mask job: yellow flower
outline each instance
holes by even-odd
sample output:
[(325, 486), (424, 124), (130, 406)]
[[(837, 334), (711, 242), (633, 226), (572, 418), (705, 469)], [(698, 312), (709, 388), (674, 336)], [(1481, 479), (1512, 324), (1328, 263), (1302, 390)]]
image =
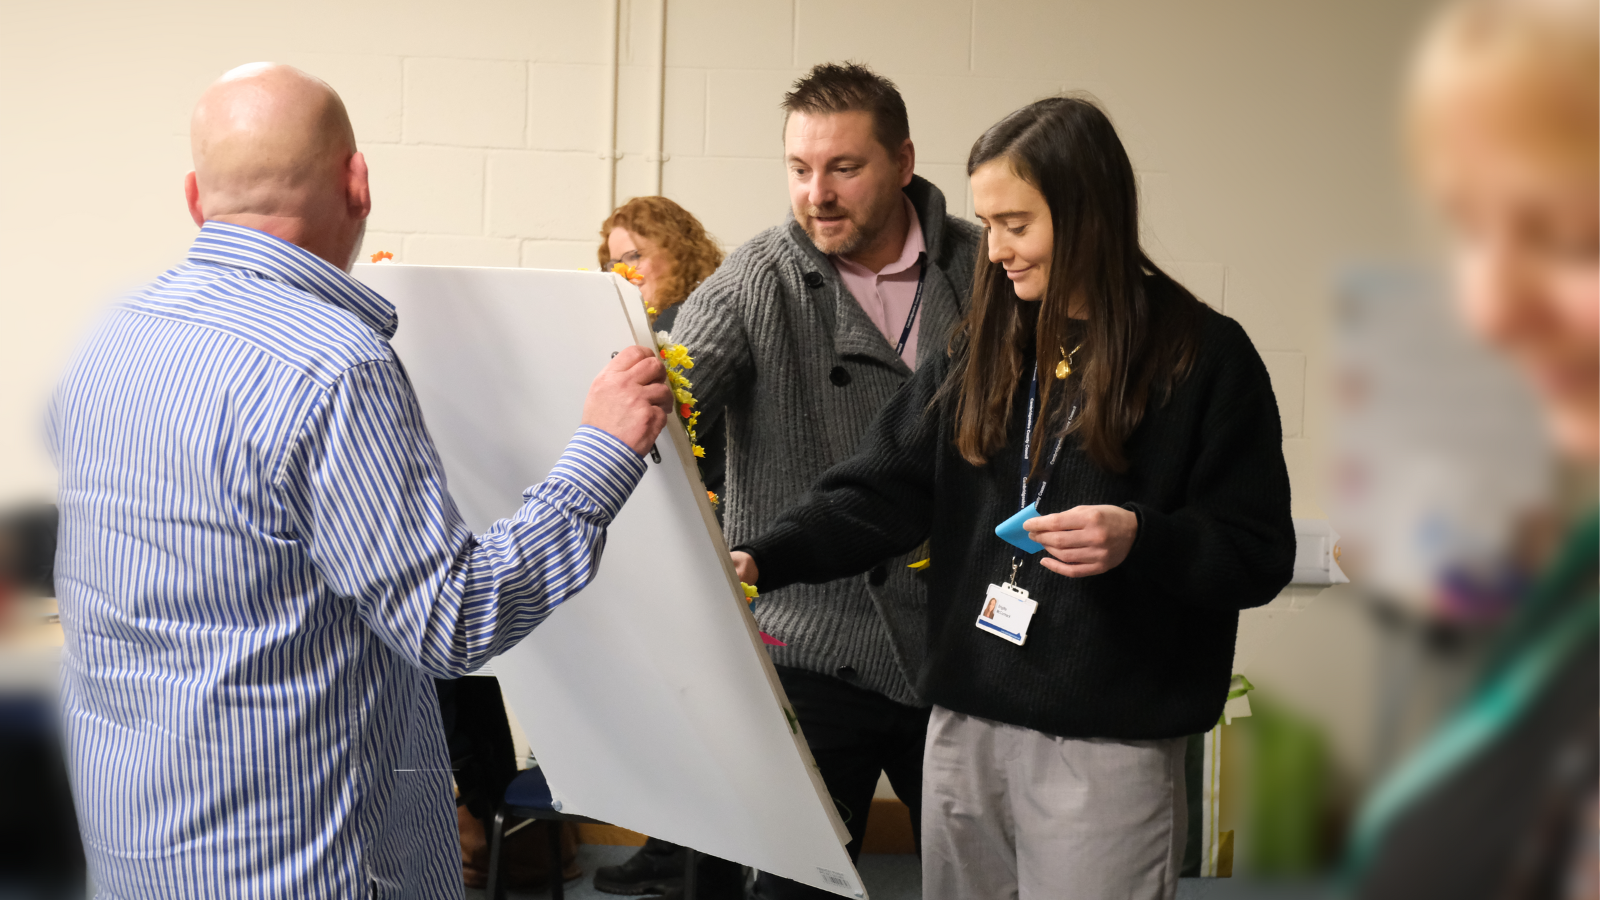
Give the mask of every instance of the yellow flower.
[(667, 371), (669, 383), (676, 388), (690, 389), (694, 386), (691, 381), (684, 377), (678, 370), (669, 368)]
[(670, 365), (685, 369), (692, 369), (695, 365), (685, 346), (680, 344), (674, 344), (663, 348), (662, 355), (666, 362)]
[(697, 445), (693, 445), (693, 455), (697, 458), (705, 458), (705, 453), (704, 448), (696, 444)]
[(697, 402), (689, 392), (680, 388), (674, 387), (673, 392), (674, 396), (678, 403), (692, 407)]
[(652, 317), (658, 315), (659, 311), (655, 307), (651, 307), (647, 306), (646, 310), (648, 315)]
[(759, 597), (757, 588), (753, 585), (741, 582), (741, 586), (744, 592), (748, 602), (752, 602)]

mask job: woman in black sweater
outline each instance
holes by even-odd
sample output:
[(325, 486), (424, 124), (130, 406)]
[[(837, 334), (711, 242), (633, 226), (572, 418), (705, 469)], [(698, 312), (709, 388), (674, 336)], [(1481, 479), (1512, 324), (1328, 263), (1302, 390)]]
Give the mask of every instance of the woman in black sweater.
[[(942, 364), (923, 366), (885, 409), (856, 456), (836, 466), (765, 534), (733, 553), (742, 577), (768, 593), (793, 582), (820, 582), (852, 575), (928, 542), (929, 651), (919, 688), (934, 707), (926, 754), (922, 823), (925, 891), (929, 897), (1172, 897), (1184, 841), (1183, 738), (1217, 723), (1228, 688), (1239, 610), (1267, 603), (1290, 579), (1295, 545), (1278, 413), (1266, 369), (1239, 325), (1206, 307), (1152, 263), (1138, 245), (1137, 191), (1130, 162), (1108, 119), (1092, 102), (1055, 97), (1021, 108), (977, 141), (968, 163), (976, 210), (986, 229), (987, 260), (979, 260), (970, 310)], [(997, 536), (997, 527), (1031, 505), (1011, 532), (1015, 545)]]

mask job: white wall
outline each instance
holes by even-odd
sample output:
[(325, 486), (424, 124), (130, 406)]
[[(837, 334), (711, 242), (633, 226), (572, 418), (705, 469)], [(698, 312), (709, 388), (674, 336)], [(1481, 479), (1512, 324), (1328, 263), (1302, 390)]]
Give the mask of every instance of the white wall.
[[(786, 208), (777, 104), (789, 83), (819, 60), (863, 60), (897, 81), (907, 99), (920, 172), (944, 189), (955, 212), (969, 214), (963, 163), (971, 143), (988, 124), (1025, 102), (1065, 89), (1090, 91), (1104, 102), (1126, 141), (1141, 178), (1150, 253), (1206, 299), (1243, 323), (1268, 362), (1281, 405), (1298, 515), (1318, 515), (1323, 312), (1332, 274), (1342, 262), (1405, 253), (1407, 232), (1391, 119), (1400, 62), (1426, 0), (1139, 2), (1102, 0), (667, 0), (664, 191), (694, 212), (729, 247), (782, 220)], [(273, 5), (166, 0), (159, 2), (9, 2), (0, 7), (0, 317), (0, 501), (51, 490), (50, 468), (36, 448), (35, 411), (74, 339), (113, 293), (177, 263), (195, 231), (182, 203), (189, 109), (206, 84), (233, 65), (262, 58), (291, 62), (330, 81), (344, 96), (372, 170), (375, 202), (367, 245), (414, 263), (592, 267), (603, 205), (602, 166), (607, 0), (458, 0), (448, 3), (285, 0)], [(622, 0), (618, 200), (647, 191), (652, 143), (648, 97), (661, 40), (653, 25), (660, 0)]]

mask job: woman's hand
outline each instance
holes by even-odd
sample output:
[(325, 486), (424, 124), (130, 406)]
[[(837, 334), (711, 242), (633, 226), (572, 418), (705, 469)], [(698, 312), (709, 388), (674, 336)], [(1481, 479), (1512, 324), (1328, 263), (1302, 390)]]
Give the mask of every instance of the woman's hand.
[(756, 585), (759, 577), (759, 570), (751, 555), (743, 551), (731, 551), (731, 557), (740, 581), (750, 585)]
[(1077, 506), (1059, 513), (1029, 519), (1023, 524), (1031, 538), (1044, 546), (1049, 555), (1041, 558), (1041, 566), (1067, 577), (1081, 577), (1100, 574), (1115, 568), (1125, 560), (1137, 536), (1138, 520), (1135, 513), (1122, 507), (1107, 505)]

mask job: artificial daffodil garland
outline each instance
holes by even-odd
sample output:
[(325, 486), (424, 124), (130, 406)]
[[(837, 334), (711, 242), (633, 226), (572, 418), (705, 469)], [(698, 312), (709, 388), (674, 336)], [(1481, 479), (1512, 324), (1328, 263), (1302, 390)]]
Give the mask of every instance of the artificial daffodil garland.
[[(697, 401), (691, 393), (693, 384), (684, 373), (694, 368), (694, 361), (685, 345), (673, 342), (668, 331), (657, 331), (654, 336), (658, 352), (666, 369), (669, 384), (676, 402), (678, 413), (691, 443), (693, 456), (704, 459), (705, 451), (698, 443), (696, 428), (700, 414), (695, 408)], [(620, 262), (613, 265), (613, 272), (636, 285), (641, 285), (644, 279), (633, 266)], [(748, 605), (752, 605), (759, 595), (757, 587), (740, 581)], [(775, 646), (788, 646), (763, 631), (760, 636), (764, 643)], [(720, 502), (715, 492), (707, 490), (708, 499), (714, 506)], [(659, 313), (654, 307), (646, 307), (647, 314), (653, 319)]]
[[(667, 331), (657, 331), (655, 337), (658, 352), (666, 368), (669, 384), (676, 402), (678, 411), (690, 440), (695, 458), (704, 458), (706, 452), (697, 442), (696, 425), (700, 414), (694, 408), (697, 402), (691, 392), (693, 384), (683, 373), (695, 367), (693, 359), (684, 345), (673, 343)], [(612, 267), (614, 272), (636, 285), (642, 284), (643, 278), (633, 266), (619, 262)], [(658, 311), (652, 307), (647, 307), (646, 311), (653, 319)], [(713, 503), (717, 502), (716, 495), (707, 491)]]

